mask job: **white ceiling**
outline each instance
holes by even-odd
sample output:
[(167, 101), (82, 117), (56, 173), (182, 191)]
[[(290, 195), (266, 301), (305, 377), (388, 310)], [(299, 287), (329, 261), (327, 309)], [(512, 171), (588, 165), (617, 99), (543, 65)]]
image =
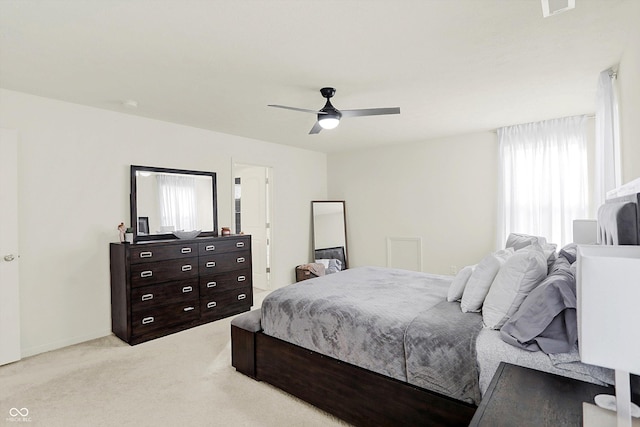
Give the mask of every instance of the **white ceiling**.
[[(145, 0), (0, 0), (0, 87), (92, 106), (308, 149), (327, 152), (420, 141), (440, 137), (494, 129), (501, 126), (593, 112), (598, 72), (617, 64), (640, 16), (639, 0), (577, 0), (576, 9), (543, 19), (540, 0), (209, 0)], [(401, 115), (347, 118), (335, 130), (307, 135), (316, 120), (313, 114), (270, 108), (266, 104), (279, 104), (319, 110), (325, 103), (318, 90), (325, 85), (338, 89), (332, 103), (338, 108), (401, 107)], [(132, 110), (124, 108), (121, 101), (135, 99), (139, 108)]]

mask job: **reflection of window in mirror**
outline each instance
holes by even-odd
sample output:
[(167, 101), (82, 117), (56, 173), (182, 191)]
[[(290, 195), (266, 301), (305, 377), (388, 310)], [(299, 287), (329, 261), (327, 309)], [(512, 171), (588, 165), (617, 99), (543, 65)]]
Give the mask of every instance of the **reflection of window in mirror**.
[(235, 203), (235, 233), (240, 234), (242, 229), (241, 226), (241, 178), (236, 176), (235, 180), (234, 191), (235, 197), (234, 195)]
[(174, 174), (166, 174), (158, 173), (157, 177), (160, 206), (160, 226), (166, 229), (172, 227), (171, 231), (178, 230), (184, 230), (188, 231), (197, 229), (197, 221), (198, 215), (197, 208), (196, 185), (196, 180), (194, 176), (190, 176)]

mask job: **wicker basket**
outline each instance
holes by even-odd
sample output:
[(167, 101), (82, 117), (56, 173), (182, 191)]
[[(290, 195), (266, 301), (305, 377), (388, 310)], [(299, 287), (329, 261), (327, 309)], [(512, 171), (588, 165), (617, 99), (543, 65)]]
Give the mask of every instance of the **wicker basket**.
[(308, 279), (312, 278), (319, 277), (308, 270), (304, 269), (301, 268), (301, 266), (297, 266), (295, 270), (296, 274), (296, 282), (302, 281)]

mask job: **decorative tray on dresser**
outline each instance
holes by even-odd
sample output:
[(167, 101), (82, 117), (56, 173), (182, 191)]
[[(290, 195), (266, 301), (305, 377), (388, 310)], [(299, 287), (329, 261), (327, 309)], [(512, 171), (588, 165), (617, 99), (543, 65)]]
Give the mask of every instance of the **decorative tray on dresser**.
[(252, 279), (251, 239), (247, 234), (232, 236), (199, 238), (188, 240), (154, 241), (131, 244), (127, 243), (110, 243), (110, 251), (112, 330), (117, 337), (133, 345), (249, 310), (253, 304)]

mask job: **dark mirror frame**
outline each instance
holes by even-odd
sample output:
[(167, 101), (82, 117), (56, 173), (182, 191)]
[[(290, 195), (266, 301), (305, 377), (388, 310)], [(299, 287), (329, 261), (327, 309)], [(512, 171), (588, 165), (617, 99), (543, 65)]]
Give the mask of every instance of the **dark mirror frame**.
[(131, 184), (130, 197), (131, 227), (133, 228), (134, 242), (143, 241), (177, 239), (173, 233), (146, 235), (138, 235), (137, 204), (137, 189), (136, 172), (142, 171), (204, 176), (208, 176), (212, 178), (213, 221), (213, 230), (203, 230), (198, 237), (218, 236), (217, 199), (216, 172), (208, 172), (154, 167), (131, 165), (130, 172), (130, 180)]
[[(341, 259), (344, 265), (344, 269), (348, 269), (348, 252), (347, 235), (346, 212), (346, 204), (344, 200), (315, 200), (311, 202), (312, 226), (312, 237), (314, 260), (319, 255), (334, 258)], [(315, 204), (327, 204), (329, 203), (342, 204), (342, 222), (344, 234), (344, 247), (322, 248), (316, 248), (315, 212), (314, 208)]]

